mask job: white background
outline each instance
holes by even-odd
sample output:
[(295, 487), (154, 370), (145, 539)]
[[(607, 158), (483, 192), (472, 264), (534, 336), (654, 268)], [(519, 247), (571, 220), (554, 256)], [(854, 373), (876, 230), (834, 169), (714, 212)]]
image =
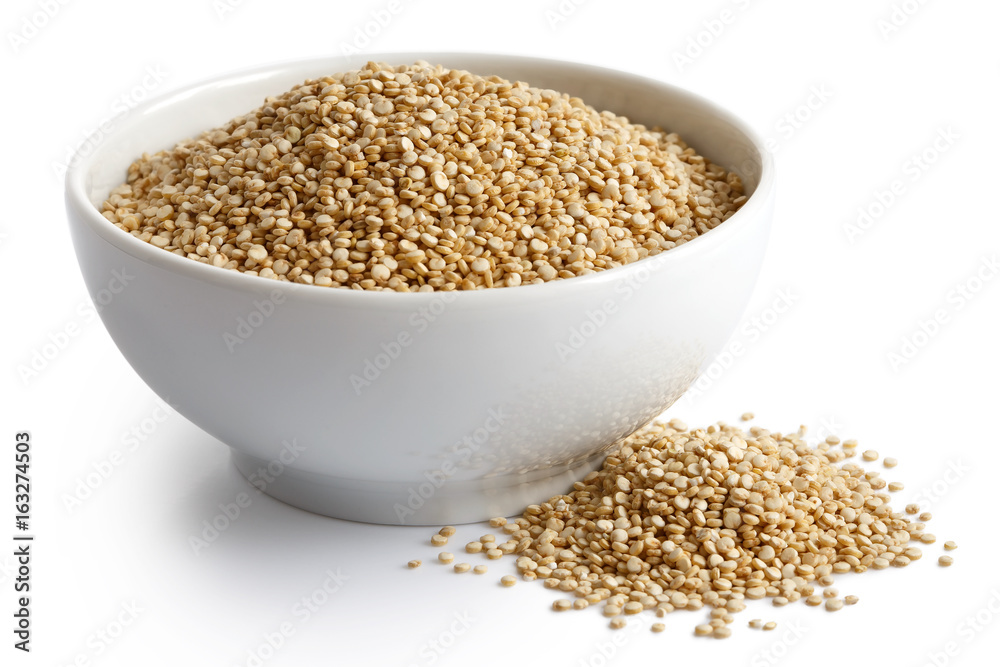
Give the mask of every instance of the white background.
[[(997, 206), (999, 8), (996, 3), (886, 0), (828, 3), (717, 0), (705, 3), (600, 1), (409, 2), (363, 45), (358, 34), (389, 2), (170, 2), (6, 0), (0, 13), (2, 85), (0, 259), (7, 313), (3, 320), (0, 518), (13, 514), (13, 433), (29, 428), (34, 438), (33, 652), (28, 656), (12, 649), (13, 573), (7, 518), (0, 519), (0, 634), (3, 665), (253, 665), (252, 655), (287, 621), (292, 633), (262, 665), (456, 665), (521, 660), (567, 666), (612, 664), (641, 659), (726, 661), (730, 664), (993, 664), (1000, 645), (1000, 573), (996, 572), (997, 342), (1000, 279), (990, 267), (1000, 252)], [(712, 379), (668, 412), (700, 426), (753, 410), (764, 427), (853, 437), (902, 463), (886, 477), (906, 482), (900, 505), (919, 496), (935, 515), (929, 529), (940, 538), (913, 567), (839, 578), (840, 594), (859, 594), (861, 603), (834, 614), (799, 604), (776, 610), (764, 600), (740, 615), (727, 642), (692, 637), (703, 613), (672, 613), (662, 636), (651, 634), (646, 618), (615, 634), (596, 609), (557, 615), (548, 609), (556, 596), (536, 582), (502, 590), (496, 582), (514, 563), (492, 563), (487, 576), (459, 575), (433, 562), (432, 530), (353, 524), (312, 515), (260, 496), (207, 548), (196, 555), (188, 540), (248, 486), (230, 464), (226, 448), (178, 415), (159, 410), (157, 399), (127, 365), (94, 315), (77, 268), (64, 217), (59, 165), (89, 131), (137, 100), (238, 68), (293, 58), (331, 55), (356, 44), (369, 51), (478, 50), (536, 55), (601, 64), (683, 85), (733, 110), (772, 141), (779, 172), (778, 208), (766, 263), (743, 327), (733, 335), (744, 351), (718, 365)], [(345, 577), (338, 591), (307, 617), (296, 604), (321, 588), (329, 570)], [(952, 569), (935, 565), (945, 539), (959, 542)], [(455, 551), (488, 530), (478, 525), (460, 527)], [(746, 628), (753, 617), (780, 622), (772, 634)], [(66, 506), (88, 478), (99, 481), (82, 503)], [(945, 315), (932, 335), (915, 335), (939, 309)], [(769, 310), (783, 292), (793, 304), (780, 316)], [(881, 210), (879, 200), (897, 179), (899, 194)], [(403, 565), (411, 558), (424, 558), (425, 567), (411, 573)], [(866, 230), (856, 226), (861, 208), (873, 212)], [(50, 354), (29, 373), (32, 357), (45, 349)], [(92, 476), (115, 457), (108, 477)], [(905, 340), (920, 344), (902, 357)]]

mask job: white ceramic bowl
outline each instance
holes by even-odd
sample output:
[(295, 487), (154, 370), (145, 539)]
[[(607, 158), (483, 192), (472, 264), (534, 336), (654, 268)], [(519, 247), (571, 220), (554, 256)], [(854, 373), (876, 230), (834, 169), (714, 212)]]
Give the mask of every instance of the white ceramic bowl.
[[(381, 523), (432, 524), (472, 521), (520, 512), (524, 506), (562, 492), (598, 465), (609, 446), (655, 417), (679, 398), (725, 343), (745, 309), (764, 254), (773, 205), (773, 166), (758, 136), (736, 117), (697, 96), (663, 83), (612, 70), (557, 61), (499, 55), (398, 53), (294, 62), (235, 74), (174, 92), (131, 113), (87, 155), (77, 156), (67, 174), (67, 203), (73, 241), (86, 284), (115, 343), (146, 383), (190, 420), (232, 448), (236, 465), (255, 485), (284, 502), (330, 516)], [(125, 177), (127, 166), (142, 153), (162, 149), (258, 106), (264, 98), (310, 78), (358, 67), (368, 60), (404, 63), (422, 59), (483, 74), (492, 74), (574, 94), (597, 107), (676, 132), (709, 159), (739, 173), (752, 196), (738, 213), (714, 230), (674, 250), (620, 268), (549, 284), (450, 294), (366, 292), (276, 282), (202, 264), (160, 250), (112, 226), (96, 208)]]

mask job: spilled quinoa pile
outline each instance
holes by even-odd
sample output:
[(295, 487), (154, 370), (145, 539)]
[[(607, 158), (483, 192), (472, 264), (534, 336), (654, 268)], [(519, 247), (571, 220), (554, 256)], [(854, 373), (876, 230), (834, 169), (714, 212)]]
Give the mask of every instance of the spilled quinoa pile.
[[(648, 611), (662, 618), (677, 610), (708, 610), (708, 619), (694, 627), (695, 636), (729, 637), (735, 613), (745, 610), (748, 601), (768, 599), (777, 607), (800, 601), (833, 613), (858, 602), (857, 595), (842, 596), (834, 586), (835, 576), (908, 566), (923, 555), (917, 544), (930, 545), (938, 539), (925, 526), (932, 516), (913, 503), (898, 511), (892, 507), (890, 492), (901, 491), (903, 484), (884, 480), (879, 471), (848, 461), (856, 455), (857, 442), (831, 436), (816, 445), (804, 440), (805, 428), (791, 434), (719, 424), (698, 430), (672, 419), (669, 423), (654, 422), (624, 440), (598, 470), (576, 483), (568, 493), (528, 507), (513, 522), (499, 516), (489, 523), (506, 534), (500, 538), (490, 533), (466, 544), (465, 551), (495, 560), (511, 555), (522, 580), (542, 580), (545, 586), (566, 594), (552, 603), (555, 611), (581, 610), (597, 604), (615, 629), (625, 627), (629, 617)], [(432, 546), (444, 547), (456, 531), (447, 526), (431, 539)], [(752, 618), (748, 627), (772, 630), (777, 624)], [(861, 456), (866, 463), (878, 460), (878, 452), (869, 449)], [(939, 556), (938, 565), (951, 566), (952, 556)], [(884, 468), (896, 467), (896, 459), (885, 458)], [(501, 584), (511, 586), (517, 580), (509, 574)], [(953, 551), (958, 545), (948, 540), (943, 550)], [(653, 623), (651, 631), (662, 632), (665, 624)], [(454, 557), (447, 552), (440, 562), (451, 563)], [(465, 572), (468, 564), (460, 563), (454, 571)]]

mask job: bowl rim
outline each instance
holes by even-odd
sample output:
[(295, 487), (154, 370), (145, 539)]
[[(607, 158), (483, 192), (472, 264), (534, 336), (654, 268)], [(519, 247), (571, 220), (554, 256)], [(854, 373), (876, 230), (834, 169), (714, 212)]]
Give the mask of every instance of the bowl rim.
[(145, 121), (161, 107), (243, 79), (248, 81), (296, 71), (317, 70), (324, 66), (343, 72), (345, 56), (336, 56), (290, 59), (213, 76), (166, 92), (137, 106), (130, 115), (85, 156), (81, 151), (100, 130), (96, 128), (69, 161), (65, 178), (65, 205), (103, 240), (139, 261), (167, 271), (220, 287), (253, 292), (280, 290), (284, 297), (324, 304), (359, 305), (374, 307), (396, 308), (400, 306), (425, 307), (429, 301), (440, 300), (444, 294), (454, 304), (483, 305), (505, 299), (554, 299), (568, 295), (567, 290), (580, 290), (634, 279), (639, 272), (650, 271), (679, 262), (724, 243), (762, 214), (772, 198), (775, 187), (774, 161), (761, 136), (745, 122), (727, 109), (706, 98), (671, 83), (611, 68), (566, 60), (485, 52), (379, 52), (355, 54), (356, 58), (379, 62), (411, 62), (419, 60), (445, 64), (450, 59), (516, 62), (523, 64), (569, 69), (615, 77), (635, 85), (657, 87), (706, 109), (745, 136), (752, 144), (760, 157), (760, 177), (756, 188), (741, 208), (721, 225), (675, 248), (620, 266), (573, 278), (507, 288), (399, 293), (393, 290), (374, 291), (343, 288), (322, 288), (312, 285), (267, 279), (217, 267), (164, 251), (118, 228), (104, 217), (86, 194), (87, 176), (97, 158), (116, 136)]

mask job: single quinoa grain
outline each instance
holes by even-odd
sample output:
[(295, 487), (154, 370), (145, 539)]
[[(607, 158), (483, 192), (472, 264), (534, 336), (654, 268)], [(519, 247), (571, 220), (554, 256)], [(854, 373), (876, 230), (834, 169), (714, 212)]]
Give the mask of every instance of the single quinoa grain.
[(634, 601), (630, 601), (625, 604), (622, 609), (623, 613), (627, 615), (632, 615), (640, 613), (644, 608), (641, 602)]
[(411, 560), (407, 563), (407, 567), (410, 569), (415, 569), (421, 566), (422, 562), (422, 561), (418, 559), (413, 559), (415, 560)]
[(265, 100), (260, 107), (170, 149), (143, 156), (129, 167), (125, 184), (111, 191), (101, 214), (125, 232), (181, 257), (268, 279), (328, 287), (405, 292), (514, 287), (592, 274), (659, 254), (704, 234), (731, 217), (746, 200), (740, 178), (697, 154), (675, 134), (637, 124), (559, 92), (420, 62), (399, 66), (370, 62), (360, 69), (311, 80)]

